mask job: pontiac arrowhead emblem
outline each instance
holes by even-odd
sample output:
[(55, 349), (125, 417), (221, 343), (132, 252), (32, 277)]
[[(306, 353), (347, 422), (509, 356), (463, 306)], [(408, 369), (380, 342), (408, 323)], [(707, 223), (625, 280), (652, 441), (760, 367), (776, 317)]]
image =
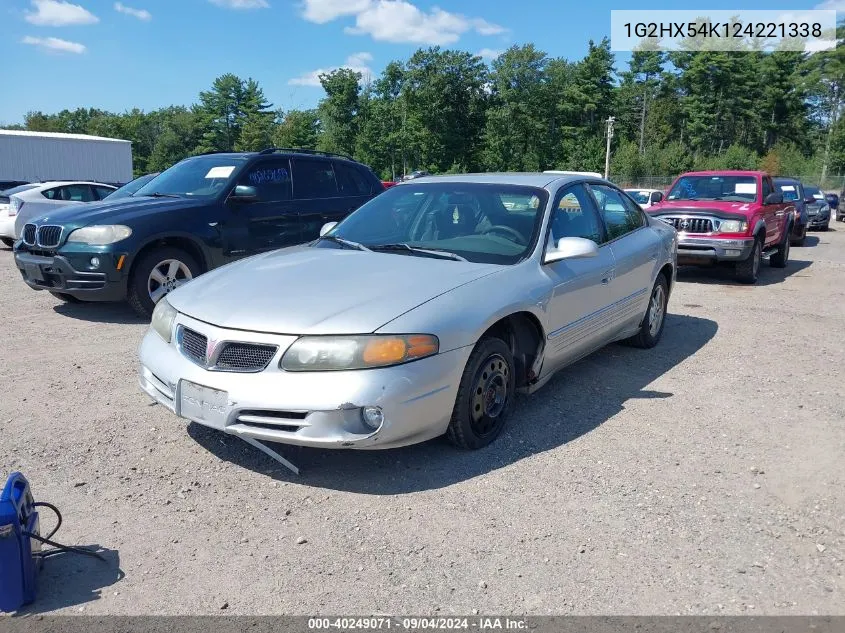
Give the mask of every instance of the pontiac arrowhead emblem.
[(213, 339), (208, 339), (206, 346), (206, 363), (211, 364), (212, 359), (218, 343), (218, 341)]

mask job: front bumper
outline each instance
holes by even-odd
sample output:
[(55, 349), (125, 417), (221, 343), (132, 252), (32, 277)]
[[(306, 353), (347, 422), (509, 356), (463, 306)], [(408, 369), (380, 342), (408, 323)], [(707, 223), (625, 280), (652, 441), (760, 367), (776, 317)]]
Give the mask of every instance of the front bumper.
[(695, 237), (691, 235), (680, 233), (677, 252), (678, 265), (691, 264), (713, 263), (725, 261), (734, 262), (745, 260), (750, 256), (754, 243), (754, 238), (725, 238)]
[[(116, 268), (111, 255), (99, 252), (86, 253), (82, 255), (75, 254), (73, 258), (59, 254), (35, 254), (19, 248), (15, 253), (15, 263), (26, 284), (36, 290), (47, 290), (64, 293), (85, 301), (120, 301), (126, 297), (126, 284), (122, 274)], [(102, 262), (97, 270), (78, 270), (73, 263), (81, 269), (81, 261), (88, 261), (95, 256)]]
[(824, 226), (830, 223), (830, 213), (820, 214), (814, 215), (810, 215), (808, 225), (809, 228), (816, 228)]
[[(142, 341), (139, 351), (140, 366), (139, 383), (147, 395), (179, 416), (220, 431), (264, 441), (323, 448), (387, 449), (421, 442), (444, 434), (451, 418), (459, 383), (472, 347), (462, 348), (403, 365), (379, 369), (327, 372), (285, 372), (278, 367), (281, 356), (297, 337), (226, 330), (179, 315), (177, 321), (218, 341), (234, 341), (276, 344), (279, 349), (266, 369), (257, 373), (209, 371), (183, 356), (174, 343), (166, 343), (156, 332), (149, 330)], [(196, 413), (197, 399), (185, 406), (184, 381), (226, 393), (207, 413), (205, 403), (200, 404), (203, 413)], [(385, 419), (377, 430), (370, 429), (362, 422), (361, 409), (366, 406), (381, 406)]]

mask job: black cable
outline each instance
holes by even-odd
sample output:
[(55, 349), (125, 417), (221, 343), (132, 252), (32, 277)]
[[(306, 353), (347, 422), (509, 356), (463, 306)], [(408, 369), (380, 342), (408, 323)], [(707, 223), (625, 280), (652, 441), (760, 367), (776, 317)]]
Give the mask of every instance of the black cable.
[[(69, 546), (61, 544), (27, 531), (22, 531), (24, 535), (57, 548), (56, 551), (70, 552), (95, 557), (105, 562), (109, 562), (104, 557), (97, 552), (91, 550), (78, 547)], [(53, 555), (55, 551), (49, 551), (41, 554), (43, 556)]]
[(45, 502), (35, 502), (33, 505), (36, 507), (45, 507), (51, 509), (55, 514), (57, 518), (57, 523), (53, 530), (48, 534), (45, 538), (49, 539), (57, 533), (63, 522), (63, 518), (58, 508), (52, 504)]

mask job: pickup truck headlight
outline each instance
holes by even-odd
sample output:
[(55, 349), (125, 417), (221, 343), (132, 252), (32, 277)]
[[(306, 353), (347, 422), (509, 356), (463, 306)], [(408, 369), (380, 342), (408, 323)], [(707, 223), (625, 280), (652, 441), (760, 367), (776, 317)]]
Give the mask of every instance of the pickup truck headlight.
[(719, 233), (744, 233), (747, 229), (747, 222), (740, 220), (724, 220), (720, 222)]
[(437, 354), (439, 350), (439, 341), (436, 336), (424, 334), (407, 335), (330, 336), (308, 336), (300, 338), (291, 345), (285, 353), (280, 363), (281, 368), (287, 371), (331, 371), (361, 369), (392, 366), (416, 360)]
[(178, 313), (169, 303), (166, 298), (162, 298), (156, 305), (153, 312), (150, 326), (165, 342), (170, 343), (172, 338), (173, 325)]
[(68, 242), (74, 242), (83, 243), (91, 245), (107, 245), (112, 244), (127, 238), (132, 234), (131, 228), (123, 225), (94, 225), (74, 230), (68, 237)]

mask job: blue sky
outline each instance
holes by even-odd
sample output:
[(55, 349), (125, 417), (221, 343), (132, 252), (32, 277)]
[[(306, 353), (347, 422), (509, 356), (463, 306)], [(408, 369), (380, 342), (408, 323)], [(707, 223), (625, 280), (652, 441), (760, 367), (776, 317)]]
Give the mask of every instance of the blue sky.
[[(638, 2), (535, 0), (251, 0), (0, 0), (0, 22), (4, 26), (0, 49), (3, 62), (0, 123), (18, 123), (29, 109), (55, 112), (64, 108), (95, 107), (118, 112), (135, 107), (147, 110), (172, 104), (189, 105), (219, 75), (229, 72), (258, 80), (273, 105), (284, 109), (314, 106), (323, 93), (315, 83), (315, 71), (347, 65), (377, 75), (388, 61), (407, 58), (416, 48), (437, 44), (490, 56), (514, 44), (532, 42), (550, 55), (576, 59), (584, 56), (588, 40), (610, 35), (610, 9), (635, 9)], [(772, 9), (845, 8), (845, 0), (760, 0), (740, 3), (735, 0), (707, 0), (702, 9)], [(677, 1), (640, 0), (650, 10), (679, 8)]]

